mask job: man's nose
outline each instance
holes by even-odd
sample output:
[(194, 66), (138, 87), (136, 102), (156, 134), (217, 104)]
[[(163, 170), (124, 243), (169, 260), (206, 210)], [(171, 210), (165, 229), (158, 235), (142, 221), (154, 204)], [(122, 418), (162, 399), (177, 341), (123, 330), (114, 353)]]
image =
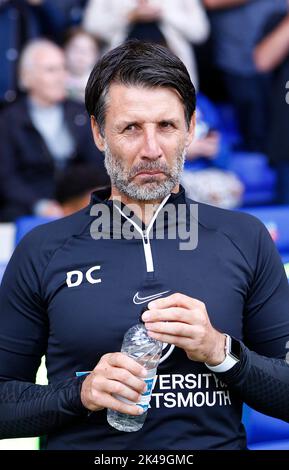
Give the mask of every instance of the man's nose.
[(161, 157), (162, 153), (161, 147), (160, 146), (158, 137), (157, 132), (155, 129), (145, 129), (143, 135), (142, 154), (142, 158), (155, 159), (157, 159)]

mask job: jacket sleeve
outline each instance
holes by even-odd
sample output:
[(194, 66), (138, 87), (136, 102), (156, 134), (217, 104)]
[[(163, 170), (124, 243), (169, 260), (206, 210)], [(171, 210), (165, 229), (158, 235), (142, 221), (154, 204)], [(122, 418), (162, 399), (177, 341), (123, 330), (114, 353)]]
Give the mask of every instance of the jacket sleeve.
[[(46, 260), (41, 261), (35, 253), (41, 243), (38, 235), (35, 239), (32, 230), (17, 247), (6, 269), (0, 289), (0, 438), (23, 437), (41, 435), (67, 424), (86, 415), (87, 411), (83, 406), (80, 399), (80, 389), (83, 378), (69, 378), (61, 382), (43, 386), (34, 384), (36, 374), (41, 358), (46, 351), (49, 325), (47, 319), (45, 304), (42, 299), (41, 284), (41, 276)], [(52, 255), (48, 252), (47, 257)]]
[(57, 384), (43, 385), (36, 385), (33, 383), (9, 380), (0, 382), (0, 439), (23, 437), (35, 437), (47, 434), (50, 432), (87, 417), (87, 411), (83, 406), (80, 399), (80, 391), (82, 382), (85, 377), (73, 378)]
[(9, 127), (13, 123), (4, 123), (2, 116), (0, 124), (0, 140), (1, 144), (0, 165), (0, 190), (1, 196), (6, 203), (16, 205), (30, 207), (37, 202), (37, 196), (34, 191), (30, 188), (28, 183), (20, 176), (17, 170), (17, 149), (10, 132)]
[(269, 234), (261, 223), (259, 227), (258, 247), (256, 251), (256, 258), (254, 278), (248, 295), (244, 317), (244, 343), (242, 347), (241, 360), (230, 370), (224, 373), (219, 373), (220, 378), (230, 386), (240, 397), (247, 404), (258, 411), (289, 422), (289, 366), (286, 360), (286, 355), (288, 361), (289, 335), (289, 290), (286, 275), (279, 255)]
[(251, 351), (242, 344), (242, 352), (240, 362), (227, 372), (217, 374), (221, 380), (227, 384), (240, 398), (246, 404), (260, 412), (279, 419), (289, 422), (289, 366), (285, 359), (281, 359), (269, 358)]

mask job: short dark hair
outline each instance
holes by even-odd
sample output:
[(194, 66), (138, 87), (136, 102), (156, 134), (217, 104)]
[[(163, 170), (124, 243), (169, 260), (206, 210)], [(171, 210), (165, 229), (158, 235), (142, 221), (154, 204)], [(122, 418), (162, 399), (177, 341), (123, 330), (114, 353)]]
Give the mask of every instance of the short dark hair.
[(106, 99), (111, 83), (117, 83), (129, 86), (140, 86), (148, 88), (161, 87), (174, 88), (178, 93), (183, 103), (184, 107), (185, 117), (188, 128), (195, 109), (196, 101), (195, 89), (188, 72), (185, 66), (181, 60), (165, 47), (160, 45), (136, 40), (131, 40), (124, 43), (105, 54), (97, 63), (94, 67), (90, 75), (85, 92), (85, 102), (88, 114), (94, 117), (103, 136), (104, 132), (106, 106)]

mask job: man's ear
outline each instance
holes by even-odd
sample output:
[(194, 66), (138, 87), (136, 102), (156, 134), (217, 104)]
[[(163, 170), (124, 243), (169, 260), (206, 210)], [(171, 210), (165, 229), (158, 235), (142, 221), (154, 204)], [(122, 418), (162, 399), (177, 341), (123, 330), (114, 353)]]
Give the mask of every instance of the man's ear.
[(94, 116), (91, 116), (90, 120), (93, 137), (95, 144), (100, 151), (104, 151), (105, 149), (105, 140), (100, 131), (99, 125), (98, 124)]
[(186, 141), (186, 148), (188, 148), (192, 142), (194, 137), (195, 132), (196, 118), (196, 112), (194, 112), (191, 119), (189, 127), (187, 134)]

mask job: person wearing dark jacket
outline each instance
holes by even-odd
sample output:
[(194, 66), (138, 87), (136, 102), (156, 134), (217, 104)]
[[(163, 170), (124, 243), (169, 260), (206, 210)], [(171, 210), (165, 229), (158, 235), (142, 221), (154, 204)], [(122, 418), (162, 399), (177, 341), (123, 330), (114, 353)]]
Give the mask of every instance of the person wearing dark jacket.
[(17, 70), (19, 57), (24, 46), (27, 41), (39, 37), (48, 37), (58, 42), (63, 41), (63, 33), (67, 28), (80, 22), (82, 15), (82, 10), (86, 4), (86, 0), (63, 0), (60, 2), (56, 0), (0, 0), (0, 68), (1, 72), (0, 77), (0, 107), (3, 107), (10, 103), (15, 101), (19, 93), (17, 85)]
[(55, 180), (59, 171), (78, 163), (84, 163), (95, 164), (103, 178), (103, 184), (107, 183), (108, 177), (103, 164), (103, 157), (94, 144), (90, 131), (89, 120), (82, 105), (65, 99), (65, 67), (63, 53), (56, 45), (45, 40), (37, 40), (27, 46), (23, 53), (20, 65), (20, 77), (22, 86), (27, 90), (27, 95), (3, 111), (0, 116), (0, 139), (1, 143), (0, 162), (0, 181), (1, 219), (5, 221), (13, 220), (19, 216), (34, 213), (47, 216), (58, 216), (62, 215), (59, 205), (53, 200), (55, 187)]
[(259, 42), (255, 49), (255, 60), (257, 68), (262, 72), (272, 73), (272, 79), (271, 92), (269, 97), (270, 109), (270, 113), (268, 118), (269, 126), (267, 137), (267, 154), (272, 165), (276, 169), (277, 175), (277, 204), (289, 204), (289, 118), (289, 96), (288, 92), (289, 86), (289, 13), (285, 16), (275, 16), (267, 26), (267, 33), (263, 40)]

